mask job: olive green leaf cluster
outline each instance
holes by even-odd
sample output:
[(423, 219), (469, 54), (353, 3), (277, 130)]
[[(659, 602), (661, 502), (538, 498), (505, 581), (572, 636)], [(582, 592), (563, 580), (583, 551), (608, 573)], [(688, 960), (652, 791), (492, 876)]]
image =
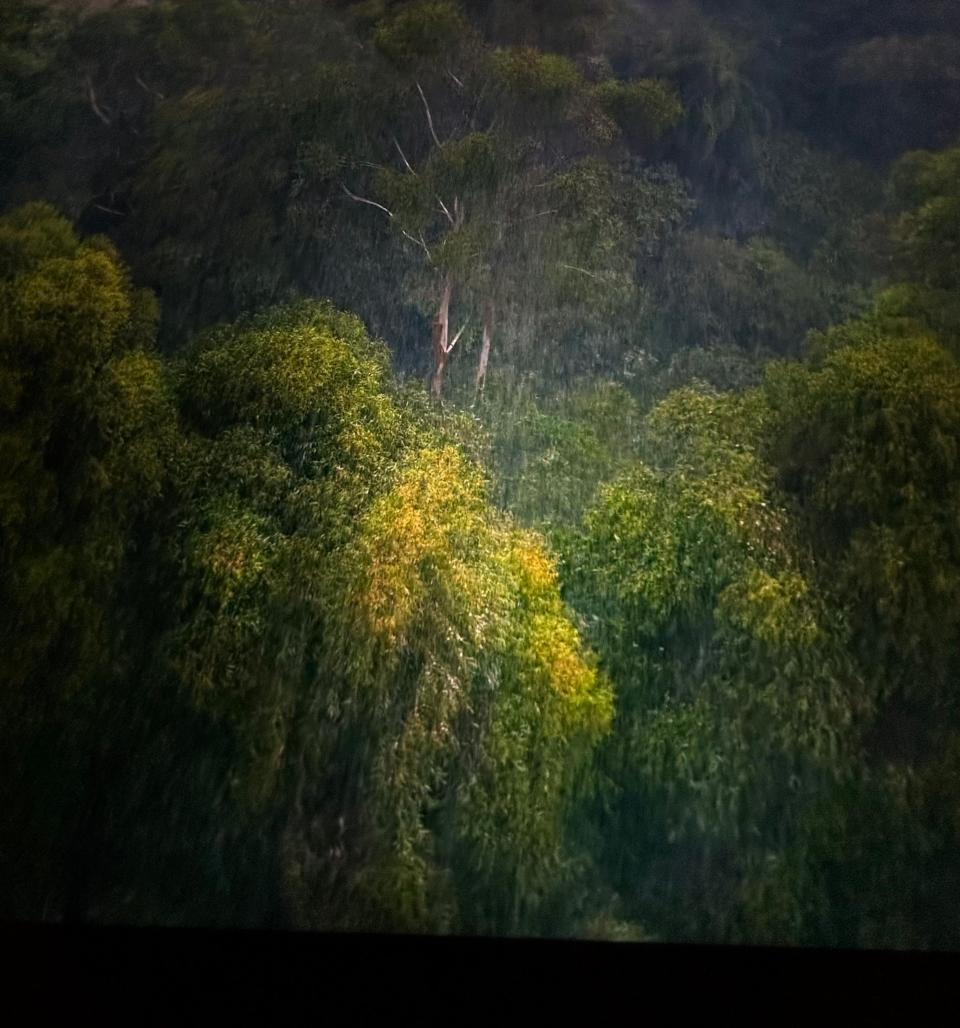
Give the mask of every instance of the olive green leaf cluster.
[(127, 577), (135, 566), (144, 571), (141, 589), (150, 590), (151, 577), (140, 559), (151, 543), (140, 536), (143, 520), (163, 499), (180, 443), (174, 396), (165, 366), (151, 348), (158, 312), (152, 296), (134, 289), (111, 244), (101, 238), (81, 242), (51, 207), (35, 202), (0, 218), (0, 603), (4, 612), (2, 629), (4, 829), (4, 873), (12, 885), (3, 902), (8, 915), (33, 916), (48, 904), (62, 902), (69, 874), (83, 872), (73, 844), (87, 832), (89, 790), (108, 788), (96, 775), (98, 752), (110, 748), (106, 741), (91, 749), (88, 735), (105, 717), (118, 718), (134, 698), (120, 685), (135, 682), (141, 663), (137, 617), (144, 600), (130, 596)]
[(177, 444), (175, 407), (165, 369), (150, 348), (157, 315), (154, 298), (133, 289), (111, 245), (100, 238), (81, 243), (62, 219), (47, 205), (32, 203), (0, 220), (2, 399), (3, 488), (2, 493), (3, 558), (7, 640), (4, 646), (8, 693), (19, 693), (31, 668), (60, 649), (61, 671), (48, 682), (68, 694), (97, 669), (107, 627), (104, 622), (116, 575), (127, 556), (130, 529), (165, 486), (169, 460)]
[(914, 321), (881, 311), (811, 339), (807, 363), (772, 363), (759, 388), (735, 394), (688, 388), (673, 392), (646, 417), (638, 443), (644, 462), (601, 489), (579, 530), (566, 536), (566, 596), (581, 615), (617, 691), (616, 720), (602, 759), (609, 791), (593, 812), (604, 865), (634, 918), (672, 938), (861, 945), (952, 945), (956, 934), (935, 907), (955, 894), (949, 855), (955, 836), (950, 778), (956, 751), (959, 549), (956, 531), (958, 368), (955, 359)]
[(603, 489), (569, 548), (569, 598), (585, 617), (617, 691), (617, 721), (602, 762), (611, 783), (608, 798), (596, 811), (601, 837), (609, 823), (619, 824), (603, 853), (618, 890), (629, 890), (633, 916), (673, 937), (791, 942), (801, 930), (808, 869), (803, 859), (810, 807), (827, 800), (848, 771), (852, 752), (849, 727), (857, 706), (844, 687), (852, 672), (844, 650), (843, 619), (819, 595), (770, 471), (754, 450), (765, 426), (765, 411), (757, 399), (686, 390), (673, 393), (646, 420), (648, 460)]
[(880, 301), (891, 315), (910, 317), (936, 332), (955, 353), (960, 337), (960, 309), (957, 298), (960, 287), (960, 195), (957, 184), (960, 165), (960, 147), (954, 146), (938, 152), (916, 151), (902, 155), (890, 175), (891, 277), (896, 283), (881, 296)]

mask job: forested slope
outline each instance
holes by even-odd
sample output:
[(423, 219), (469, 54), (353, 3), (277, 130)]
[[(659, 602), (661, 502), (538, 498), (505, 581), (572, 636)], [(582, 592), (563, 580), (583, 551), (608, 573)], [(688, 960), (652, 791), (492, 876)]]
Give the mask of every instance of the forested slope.
[(312, 0), (199, 0), (108, 6), (0, 0), (0, 597), (2, 610), (0, 911), (12, 918), (931, 948), (960, 946), (960, 693), (960, 17), (951, 3), (565, 0)]

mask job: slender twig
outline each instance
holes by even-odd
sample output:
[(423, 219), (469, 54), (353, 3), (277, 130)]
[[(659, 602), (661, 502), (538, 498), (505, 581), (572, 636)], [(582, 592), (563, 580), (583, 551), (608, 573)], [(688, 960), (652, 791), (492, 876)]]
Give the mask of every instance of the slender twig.
[[(359, 196), (348, 189), (345, 184), (341, 183), (341, 187), (348, 197), (357, 202), (363, 203), (374, 207), (384, 212), (392, 222), (394, 219), (394, 215), (390, 210), (383, 205), (375, 201)], [(402, 235), (416, 245), (422, 248), (428, 258), (432, 263), (432, 257), (429, 248), (424, 240), (421, 231), (419, 240), (401, 227), (400, 230)]]
[(524, 221), (534, 219), (559, 213), (557, 209), (551, 209), (532, 214), (526, 215), (513, 221), (503, 222), (505, 227), (514, 224), (518, 224)]
[(410, 241), (422, 248), (428, 259), (432, 261), (432, 257), (429, 248), (423, 239), (421, 232), (419, 240), (404, 229), (401, 228), (401, 233)]
[(442, 144), (437, 134), (429, 105), (423, 90), (418, 81), (416, 87), (423, 103), (431, 136), (438, 147), (442, 147)]
[(92, 206), (97, 209), (108, 213), (122, 217), (126, 216), (124, 212), (111, 208), (105, 206), (98, 203), (93, 203)]
[(600, 276), (583, 268), (566, 264), (559, 264), (561, 268), (578, 272), (596, 280), (600, 280)]
[(469, 324), (469, 318), (468, 320), (455, 335), (453, 339), (448, 345), (445, 352), (449, 354), (460, 339)]
[(95, 92), (91, 78), (88, 76), (86, 82), (88, 90), (88, 98), (92, 109), (96, 115), (106, 126), (112, 126), (112, 121), (103, 111), (98, 104)]
[(136, 83), (145, 91), (151, 94), (161, 100), (165, 99), (164, 94), (148, 86), (138, 74), (134, 77)]
[(417, 174), (411, 165), (403, 151), (396, 137), (393, 137), (393, 142), (405, 166), (410, 173), (416, 176)]
[(482, 84), (480, 90), (475, 96), (474, 103), (469, 116), (469, 122), (471, 126), (475, 126), (478, 113), (488, 88), (489, 80), (485, 80)]
[(455, 226), (455, 222), (453, 217), (450, 213), (447, 207), (444, 203), (441, 197), (438, 194), (436, 197), (440, 205), (441, 210), (451, 224)]
[(341, 183), (342, 190), (354, 201), (364, 203), (379, 209), (386, 213), (389, 218), (393, 219), (394, 215), (390, 210), (381, 204), (366, 198), (361, 197), (355, 194), (348, 189), (345, 184)]

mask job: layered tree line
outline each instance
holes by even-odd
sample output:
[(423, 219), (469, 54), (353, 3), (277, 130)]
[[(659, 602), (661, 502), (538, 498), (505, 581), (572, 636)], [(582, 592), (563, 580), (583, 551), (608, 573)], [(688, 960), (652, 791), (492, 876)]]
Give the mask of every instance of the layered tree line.
[(195, 0), (99, 5), (0, 1), (0, 679), (0, 913), (12, 919), (930, 948), (960, 946), (960, 184), (960, 17), (945, 3), (629, 2), (625, 0)]

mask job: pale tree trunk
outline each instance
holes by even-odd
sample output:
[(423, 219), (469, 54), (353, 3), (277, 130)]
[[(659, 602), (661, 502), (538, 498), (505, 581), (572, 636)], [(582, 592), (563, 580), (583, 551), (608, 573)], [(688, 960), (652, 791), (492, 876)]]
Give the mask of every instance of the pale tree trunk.
[(449, 315), (453, 289), (452, 279), (448, 274), (443, 281), (441, 296), (437, 316), (434, 322), (433, 331), (434, 370), (431, 382), (431, 392), (437, 399), (441, 396), (445, 369), (449, 358), (450, 347), (449, 338)]
[(495, 313), (494, 305), (492, 300), (488, 300), (485, 305), (483, 319), (482, 344), (476, 378), (476, 388), (478, 392), (483, 390), (485, 382), (491, 348)]

